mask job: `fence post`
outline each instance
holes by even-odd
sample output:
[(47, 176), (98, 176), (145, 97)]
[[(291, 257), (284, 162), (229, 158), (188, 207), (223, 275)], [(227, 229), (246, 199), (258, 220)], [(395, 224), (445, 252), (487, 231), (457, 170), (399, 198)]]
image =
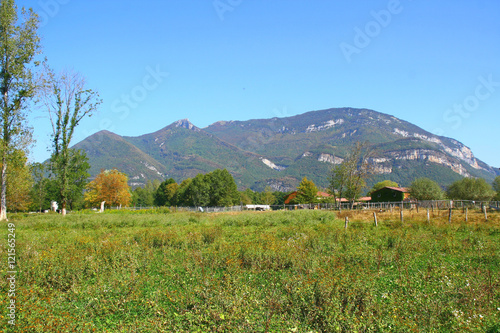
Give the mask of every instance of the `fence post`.
[(488, 221), (487, 210), (486, 205), (483, 205), (483, 209), (485, 217), (485, 220)]
[(374, 217), (375, 227), (378, 227), (378, 224), (376, 212), (373, 213)]
[(449, 216), (448, 220), (449, 224), (451, 224), (452, 218), (452, 208), (449, 208)]
[(468, 222), (468, 207), (466, 207), (465, 210), (465, 222)]
[(430, 223), (430, 211), (431, 210), (427, 209), (427, 223)]
[(404, 221), (404, 214), (402, 209), (401, 208), (400, 215), (400, 219), (403, 224)]
[(349, 220), (348, 216), (347, 215), (345, 218), (345, 228), (347, 231)]

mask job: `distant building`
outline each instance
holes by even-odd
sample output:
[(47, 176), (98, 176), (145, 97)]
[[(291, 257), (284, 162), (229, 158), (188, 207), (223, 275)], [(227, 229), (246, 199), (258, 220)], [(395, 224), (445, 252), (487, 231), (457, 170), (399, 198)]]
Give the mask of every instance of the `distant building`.
[(376, 191), (371, 194), (371, 202), (399, 202), (408, 200), (410, 195), (409, 189), (405, 188), (393, 187), (385, 187)]

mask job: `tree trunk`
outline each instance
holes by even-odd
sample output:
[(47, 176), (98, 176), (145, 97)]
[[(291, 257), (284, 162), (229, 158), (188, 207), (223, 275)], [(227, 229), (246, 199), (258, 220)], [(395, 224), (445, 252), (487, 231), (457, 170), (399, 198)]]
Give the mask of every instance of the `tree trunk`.
[(62, 216), (66, 216), (66, 202), (63, 201), (62, 204), (61, 212)]
[(7, 168), (6, 153), (4, 150), (2, 158), (1, 183), (1, 188), (0, 209), (0, 221), (8, 220), (7, 219), (7, 212), (6, 201), (7, 179)]

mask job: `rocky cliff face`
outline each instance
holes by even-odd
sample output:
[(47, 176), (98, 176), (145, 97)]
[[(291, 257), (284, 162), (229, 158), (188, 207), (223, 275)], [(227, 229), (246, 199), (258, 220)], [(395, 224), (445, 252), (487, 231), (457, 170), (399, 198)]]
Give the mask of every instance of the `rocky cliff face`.
[(409, 150), (395, 151), (383, 153), (385, 157), (372, 159), (372, 163), (374, 164), (376, 172), (382, 174), (389, 174), (393, 172), (393, 165), (395, 161), (426, 161), (447, 167), (464, 177), (468, 177), (471, 175), (462, 164), (446, 155), (437, 151), (425, 149), (411, 149)]

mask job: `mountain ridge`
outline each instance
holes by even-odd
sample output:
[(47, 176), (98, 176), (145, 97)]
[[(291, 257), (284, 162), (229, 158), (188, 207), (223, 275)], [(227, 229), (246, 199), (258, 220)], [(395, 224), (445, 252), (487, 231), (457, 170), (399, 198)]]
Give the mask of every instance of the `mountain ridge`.
[[(369, 141), (376, 153), (371, 161), (379, 172), (371, 181), (388, 179), (397, 181), (406, 187), (413, 177), (426, 176), (426, 169), (430, 177), (444, 186), (464, 176), (481, 177), (491, 181), (500, 172), (475, 157), (471, 149), (457, 140), (435, 135), (413, 124), (390, 115), (368, 109), (344, 108), (333, 108), (313, 111), (289, 117), (235, 121), (217, 121), (203, 128), (199, 128), (186, 119), (179, 120), (157, 131), (135, 137), (123, 137), (111, 132), (96, 132), (110, 142), (109, 146), (124, 150), (120, 155), (102, 148), (98, 151), (89, 144), (96, 140), (92, 135), (76, 145), (86, 150), (91, 164), (105, 165), (103, 156), (107, 155), (107, 166), (120, 165), (126, 169), (130, 179), (134, 178), (136, 187), (147, 180), (173, 177), (177, 182), (193, 177), (200, 172), (205, 173), (217, 168), (225, 168), (232, 173), (240, 189), (247, 188), (259, 190), (268, 185), (277, 190), (292, 190), (305, 175), (324, 188), (328, 183), (328, 174), (333, 165), (341, 163), (345, 155), (356, 141)], [(95, 167), (91, 173), (94, 177)]]

